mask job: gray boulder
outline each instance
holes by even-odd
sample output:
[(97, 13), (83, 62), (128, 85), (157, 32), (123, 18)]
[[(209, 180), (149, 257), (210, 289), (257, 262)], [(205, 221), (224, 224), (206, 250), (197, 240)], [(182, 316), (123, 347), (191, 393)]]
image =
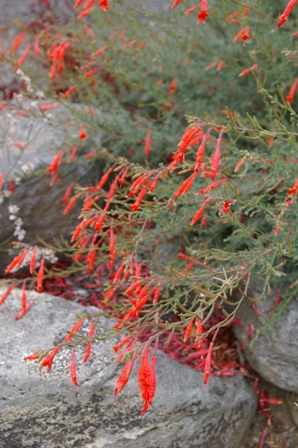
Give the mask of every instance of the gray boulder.
[[(101, 341), (95, 344), (88, 362), (82, 366), (83, 348), (76, 347), (77, 371), (79, 386), (75, 387), (71, 381), (69, 373), (70, 350), (66, 348), (57, 353), (51, 373), (42, 374), (35, 363), (24, 363), (24, 356), (41, 349), (49, 348), (61, 342), (76, 320), (75, 314), (98, 312), (96, 308), (83, 308), (77, 304), (47, 295), (28, 291), (28, 300), (33, 300), (34, 304), (26, 315), (19, 321), (14, 321), (14, 317), (20, 308), (20, 290), (15, 290), (0, 309), (0, 371), (1, 385), (0, 448), (19, 446), (51, 448), (63, 447), (102, 448), (108, 447), (121, 448), (157, 447), (164, 448), (189, 448), (193, 447), (224, 448), (238, 448), (256, 412), (256, 397), (252, 388), (241, 375), (229, 378), (211, 377), (207, 389), (203, 384), (203, 374), (177, 363), (162, 353), (158, 352), (157, 371), (157, 389), (153, 404), (142, 419), (139, 418), (142, 402), (137, 391), (137, 365), (125, 389), (118, 398), (117, 405), (113, 405), (113, 392), (121, 367), (113, 363), (112, 346), (116, 340)], [(101, 317), (96, 327), (96, 333), (105, 332), (114, 324)], [(88, 321), (82, 331), (86, 334), (88, 330)], [(0, 296), (6, 289), (0, 288)]]
[[(249, 300), (245, 300), (241, 306), (237, 315), (242, 323), (242, 327), (235, 327), (234, 330), (237, 338), (243, 342), (244, 355), (251, 367), (263, 378), (282, 389), (291, 392), (298, 393), (298, 341), (295, 336), (297, 331), (298, 323), (298, 298), (293, 298), (291, 302), (285, 307), (285, 311), (274, 319), (272, 307), (279, 292), (273, 291), (267, 298), (261, 300), (255, 304), (257, 308), (263, 315), (258, 314), (252, 309), (252, 304)], [(262, 292), (262, 284), (255, 284), (251, 289), (249, 293), (249, 297), (259, 297)], [(247, 326), (252, 329), (252, 337), (255, 333), (258, 337), (253, 343), (248, 339)], [(258, 336), (258, 332), (265, 324), (267, 328)]]
[[(66, 124), (71, 120), (72, 108), (80, 107), (72, 104), (68, 109), (64, 106), (42, 113), (40, 107), (48, 102), (21, 100), (22, 111), (28, 111), (28, 116), (18, 116), (18, 102), (11, 103), (0, 112), (1, 127), (0, 138), (0, 160), (1, 172), (9, 178), (14, 179), (15, 187), (15, 194), (10, 194), (6, 183), (0, 192), (0, 248), (2, 253), (0, 259), (0, 276), (14, 256), (11, 252), (11, 242), (19, 240), (31, 245), (40, 245), (39, 238), (49, 243), (53, 243), (53, 238), (70, 240), (72, 232), (77, 225), (82, 204), (79, 200), (74, 207), (67, 215), (63, 215), (65, 205), (61, 203), (65, 192), (70, 183), (77, 181), (82, 186), (91, 185), (97, 183), (102, 174), (101, 163), (83, 159), (76, 160), (71, 164), (66, 163), (60, 166), (60, 179), (50, 187), (51, 175), (41, 175), (40, 167), (48, 167), (54, 156), (59, 150), (65, 148), (78, 137), (78, 129), (68, 130)], [(93, 140), (86, 143), (86, 153), (88, 147), (97, 148), (100, 144), (100, 136), (96, 135)], [(20, 149), (15, 142), (23, 144), (24, 148)], [(13, 206), (16, 206), (17, 213), (12, 213)], [(50, 114), (52, 120), (47, 120)]]
[(49, 0), (47, 4), (43, 3), (42, 1), (36, 0), (0, 0), (1, 15), (0, 18), (0, 24), (4, 26), (10, 25), (14, 21), (22, 21), (22, 23), (27, 23), (36, 18), (42, 9), (46, 12), (43, 14), (51, 14), (55, 13), (55, 17), (59, 18), (60, 17), (68, 14), (72, 7), (72, 2), (69, 0)]

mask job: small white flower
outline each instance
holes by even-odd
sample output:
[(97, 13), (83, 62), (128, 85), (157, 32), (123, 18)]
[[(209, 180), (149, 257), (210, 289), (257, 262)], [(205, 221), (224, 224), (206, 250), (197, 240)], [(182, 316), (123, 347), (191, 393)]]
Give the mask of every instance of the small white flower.
[(20, 228), (23, 224), (23, 220), (21, 218), (17, 218), (15, 222), (16, 227), (17, 226), (20, 226)]
[(9, 213), (13, 214), (17, 214), (20, 209), (19, 208), (17, 205), (9, 205), (8, 207)]
[(23, 229), (19, 230), (15, 230), (14, 235), (15, 236), (16, 236), (19, 241), (22, 241), (24, 238), (26, 234), (26, 231)]

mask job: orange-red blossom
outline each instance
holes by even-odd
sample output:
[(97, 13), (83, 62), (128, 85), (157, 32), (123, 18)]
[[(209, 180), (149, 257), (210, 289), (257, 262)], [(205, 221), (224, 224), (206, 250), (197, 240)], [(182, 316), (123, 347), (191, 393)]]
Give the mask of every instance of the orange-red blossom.
[(295, 6), (296, 6), (297, 0), (290, 0), (286, 7), (284, 11), (280, 16), (280, 20), (277, 25), (278, 28), (280, 28), (288, 19)]
[(151, 404), (155, 393), (156, 385), (155, 364), (156, 366), (157, 357), (155, 356), (152, 357), (151, 366), (150, 365), (149, 357), (150, 353), (150, 348), (147, 348), (145, 353), (142, 357), (138, 375), (138, 387), (142, 394), (142, 398), (146, 401), (145, 402), (141, 415), (142, 416), (144, 414)]

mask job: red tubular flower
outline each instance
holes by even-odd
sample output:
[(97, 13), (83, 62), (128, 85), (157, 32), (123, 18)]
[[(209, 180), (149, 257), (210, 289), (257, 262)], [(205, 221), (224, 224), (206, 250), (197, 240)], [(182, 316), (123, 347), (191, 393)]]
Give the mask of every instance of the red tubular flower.
[(22, 66), (29, 53), (31, 46), (31, 45), (32, 44), (28, 43), (23, 54), (19, 59), (18, 62), (18, 66)]
[(116, 176), (110, 187), (107, 197), (107, 201), (104, 210), (107, 211), (108, 209), (110, 204), (110, 200), (113, 199), (114, 195), (116, 191), (116, 187), (118, 182), (119, 177), (117, 176)]
[(222, 212), (225, 214), (230, 214), (231, 212), (230, 207), (232, 204), (232, 202), (230, 201), (225, 201), (222, 208)]
[(106, 217), (106, 213), (105, 213), (101, 215), (97, 221), (97, 222), (94, 229), (96, 232), (100, 232), (101, 229), (104, 221)]
[(35, 267), (36, 261), (36, 249), (34, 248), (32, 252), (32, 254), (29, 267), (29, 271), (32, 276)]
[(148, 128), (145, 142), (145, 155), (147, 159), (149, 155), (151, 150), (151, 130), (152, 129)]
[(92, 6), (94, 5), (95, 1), (96, 0), (86, 0), (84, 4), (83, 5), (83, 9), (88, 9)]
[(87, 137), (86, 133), (85, 132), (84, 128), (81, 124), (80, 126), (80, 131), (79, 138), (82, 139), (86, 139)]
[(15, 320), (17, 320), (24, 316), (30, 308), (31, 307), (33, 303), (32, 301), (28, 304), (27, 305), (26, 290), (26, 286), (24, 282), (22, 286), (21, 306), (22, 308), (20, 312), (15, 316)]
[(246, 157), (242, 157), (237, 163), (234, 169), (234, 173), (236, 173), (240, 168), (245, 161), (246, 159)]
[(217, 66), (217, 71), (223, 70), (222, 69), (224, 64), (223, 61), (220, 61)]
[(118, 352), (124, 345), (130, 341), (130, 337), (128, 334), (118, 345), (114, 346), (113, 345), (113, 350), (116, 352)]
[(133, 281), (129, 287), (123, 292), (123, 295), (133, 296), (134, 292), (137, 288), (142, 282), (140, 281)]
[[(83, 357), (83, 362), (87, 362), (90, 356), (92, 347), (92, 342), (90, 342), (87, 346), (85, 350), (84, 359)], [(89, 338), (92, 338), (94, 334), (95, 329), (94, 325), (92, 321), (90, 321)]]
[(127, 175), (130, 168), (130, 166), (127, 166), (124, 171), (121, 175), (122, 176), (118, 179), (118, 183), (120, 187), (121, 189), (123, 184), (123, 183)]
[(105, 12), (109, 9), (108, 0), (100, 0), (100, 3), (99, 4), (101, 9)]
[(66, 90), (64, 94), (64, 98), (67, 99), (72, 92), (76, 90), (76, 87), (72, 86), (70, 87)]
[(45, 111), (52, 110), (57, 108), (61, 106), (60, 105), (59, 103), (55, 103), (53, 104), (45, 104), (41, 105), (40, 109), (44, 112)]
[(37, 290), (38, 292), (42, 292), (43, 288), (42, 286), (44, 273), (44, 266), (45, 260), (43, 259), (41, 259), (40, 263), (40, 267), (38, 272), (37, 281)]
[(192, 318), (189, 322), (185, 330), (183, 342), (186, 342), (189, 338), (191, 331), (193, 327), (193, 323), (195, 318)]
[(93, 272), (96, 259), (97, 251), (95, 250), (89, 251), (86, 259), (86, 263), (88, 267), (87, 274), (89, 274)]
[(141, 202), (146, 194), (147, 191), (150, 185), (150, 181), (140, 192), (136, 199), (135, 203), (130, 206), (132, 207), (130, 207), (132, 211), (137, 211)]
[(49, 373), (52, 367), (52, 365), (54, 358), (60, 349), (61, 347), (60, 345), (55, 347), (49, 352), (49, 354), (48, 355), (44, 357), (39, 366), (39, 370), (43, 368), (43, 367), (47, 367), (47, 372)]
[(26, 357), (25, 356), (25, 361), (31, 361), (39, 359), (39, 356), (36, 354), (34, 353), (30, 355)]
[(207, 204), (208, 204), (210, 200), (208, 197), (208, 199), (204, 201), (204, 202), (200, 208), (196, 213), (193, 218), (190, 224), (190, 226), (192, 226), (199, 220), (203, 213)]
[(201, 144), (198, 149), (198, 151), (196, 157), (196, 162), (194, 170), (196, 172), (198, 172), (202, 163), (203, 158), (205, 149), (205, 143), (209, 135), (205, 134), (204, 133)]
[(153, 304), (156, 304), (158, 301), (160, 294), (160, 289), (161, 288), (157, 287), (154, 293), (153, 300)]
[(196, 173), (193, 173), (190, 177), (185, 180), (175, 193), (174, 195), (174, 199), (176, 199), (181, 195), (187, 193), (190, 189), (196, 177)]
[(112, 225), (110, 228), (110, 240), (109, 253), (112, 254), (115, 250), (115, 244), (114, 231)]
[(74, 148), (71, 153), (69, 157), (68, 163), (72, 163), (75, 157), (77, 152), (77, 148)]
[(207, 71), (213, 68), (216, 64), (217, 63), (213, 62), (209, 64), (205, 67), (205, 71)]
[(16, 193), (15, 192), (15, 188), (14, 185), (12, 181), (10, 181), (9, 184), (9, 188), (12, 194)]
[(180, 162), (182, 162), (184, 158), (184, 154), (193, 138), (197, 133), (201, 131), (201, 127), (191, 127), (193, 128), (189, 128), (186, 130), (181, 138), (181, 140), (178, 145), (179, 149), (178, 150), (174, 155), (173, 157), (174, 161), (177, 160)]
[(74, 185), (74, 182), (72, 182), (68, 187), (66, 190), (63, 198), (62, 201), (63, 204), (66, 204), (69, 198), (71, 192)]
[(75, 359), (75, 355), (73, 350), (71, 353), (71, 354), (70, 373), (72, 381), (75, 386), (78, 386), (77, 379), (76, 370)]
[(65, 215), (73, 208), (77, 200), (80, 196), (80, 193), (77, 194), (72, 197), (67, 205), (64, 210), (63, 213)]
[(234, 38), (232, 42), (234, 43), (241, 39), (244, 41), (246, 41), (249, 37), (249, 27), (245, 27), (247, 28), (240, 30)]
[(211, 191), (216, 188), (223, 183), (224, 183), (228, 180), (225, 178), (221, 180), (213, 183), (209, 185), (205, 188), (200, 190), (200, 193), (203, 194), (207, 193), (207, 192)]
[(151, 349), (147, 348), (145, 353), (142, 357), (142, 359), (139, 370), (138, 377), (138, 387), (142, 394), (142, 398), (146, 401), (145, 402), (141, 415), (142, 416), (144, 414), (151, 404), (155, 394), (156, 384), (155, 367), (157, 359), (155, 355), (152, 358), (152, 366), (150, 367), (149, 357)]
[(24, 33), (19, 33), (14, 39), (11, 48), (11, 52), (16, 52), (17, 50), (20, 46), (22, 42), (26, 36), (28, 34)]
[(220, 162), (220, 147), (222, 139), (220, 138), (218, 138), (215, 152), (213, 156), (212, 164), (212, 168), (210, 176), (213, 181), (218, 171)]
[(88, 78), (89, 78), (98, 71), (98, 68), (96, 67), (92, 69), (85, 73), (85, 77)]
[(21, 303), (22, 309), (24, 309), (25, 311), (26, 307), (26, 284), (24, 283), (23, 282), (22, 289)]
[(201, 11), (198, 15), (198, 21), (197, 23), (199, 24), (205, 21), (205, 20), (208, 16), (207, 9), (208, 11), (208, 7), (207, 0), (201, 0)]
[(141, 187), (142, 186), (145, 184), (149, 176), (149, 173), (146, 173), (142, 175), (135, 180), (132, 185), (131, 185), (129, 194), (128, 194), (130, 197), (137, 193)]
[(298, 187), (298, 178), (295, 182), (293, 187), (288, 190), (288, 194), (293, 196), (297, 193)]
[(107, 262), (107, 266), (109, 270), (113, 270), (114, 268), (114, 266), (116, 258), (117, 255), (115, 250), (110, 254), (110, 258), (108, 264)]
[(101, 55), (108, 47), (109, 46), (105, 45), (104, 46), (97, 50), (94, 54), (97, 56)]
[(23, 261), (25, 257), (29, 250), (23, 249), (18, 256), (14, 258), (14, 259), (5, 270), (4, 273), (5, 275), (12, 271), (14, 268), (15, 270), (17, 269), (21, 266)]
[(250, 27), (248, 26), (244, 29), (243, 34), (241, 38), (244, 42), (245, 41), (249, 38), (249, 35)]
[[(203, 332), (202, 321), (199, 319), (197, 319), (196, 324), (196, 333), (197, 335), (201, 335)], [(196, 349), (199, 350), (201, 346), (201, 339), (198, 339), (195, 344)]]
[(226, 20), (229, 21), (233, 19), (241, 13), (242, 12), (238, 10), (232, 13), (226, 17)]
[(154, 179), (150, 186), (149, 191), (152, 192), (154, 191), (158, 182), (159, 178), (160, 175), (158, 174)]
[(0, 299), (0, 305), (2, 305), (10, 294), (13, 289), (17, 286), (18, 286), (18, 282), (16, 283), (11, 285), (2, 296)]
[(256, 64), (254, 64), (250, 67), (242, 71), (238, 76), (239, 77), (245, 76), (253, 70), (255, 70), (258, 66), (258, 64), (254, 63)]
[(298, 84), (298, 78), (296, 78), (290, 89), (289, 93), (286, 98), (285, 98), (287, 102), (292, 103), (294, 100), (294, 98)]
[(203, 137), (203, 135), (200, 130), (199, 134), (194, 137), (189, 143), (189, 145), (190, 147), (195, 145), (201, 142), (201, 141)]
[(136, 317), (142, 308), (148, 301), (151, 295), (153, 294), (154, 290), (154, 289), (140, 299), (138, 302), (129, 312), (129, 317)]
[(83, 362), (87, 362), (88, 358), (89, 359), (91, 352), (92, 347), (92, 343), (89, 343), (86, 347), (84, 356), (83, 361)]
[(105, 298), (103, 302), (105, 304), (112, 298), (116, 290), (117, 286), (116, 284), (115, 286), (112, 286), (114, 287), (108, 289), (105, 293)]
[(123, 368), (117, 381), (114, 392), (115, 400), (116, 403), (116, 398), (119, 392), (121, 392), (127, 383), (130, 376), (132, 372), (134, 364), (134, 360), (132, 360), (126, 364)]
[(111, 168), (108, 169), (106, 173), (102, 176), (97, 186), (96, 185), (96, 189), (101, 189), (105, 184), (110, 174), (113, 170), (112, 166)]
[(210, 344), (206, 358), (204, 372), (204, 384), (207, 384), (209, 379), (210, 372), (211, 366), (211, 354), (214, 343), (215, 342), (211, 342)]
[(184, 15), (188, 15), (195, 11), (201, 7), (200, 5), (195, 5), (197, 6), (194, 6), (190, 8), (183, 13)]
[(203, 217), (203, 218), (201, 222), (201, 228), (205, 228), (207, 225), (208, 218), (207, 217)]
[(47, 171), (49, 173), (56, 173), (61, 162), (64, 154), (63, 150), (60, 150), (58, 154), (55, 157), (51, 163)]
[(277, 25), (278, 28), (280, 28), (288, 19), (295, 6), (296, 6), (297, 0), (290, 0), (284, 11), (280, 16), (280, 20)]
[(177, 78), (173, 78), (169, 86), (168, 91), (171, 95), (172, 94), (175, 92), (176, 88), (176, 86)]
[(23, 150), (24, 149), (24, 145), (20, 142), (13, 142), (13, 144), (19, 148), (21, 150)]
[(81, 327), (85, 319), (85, 317), (83, 317), (74, 325), (70, 331), (70, 333), (64, 338), (64, 342), (67, 342), (72, 339), (73, 335), (73, 334), (77, 333), (77, 332)]
[(36, 38), (34, 40), (34, 54), (37, 58), (40, 54), (39, 38), (39, 36), (36, 36)]
[(79, 19), (83, 18), (88, 15), (93, 11), (93, 7), (90, 8), (85, 10), (80, 13), (77, 17)]
[(174, 0), (174, 3), (173, 3), (171, 8), (173, 9), (177, 7), (181, 2), (181, 0)]
[(120, 266), (116, 272), (113, 280), (113, 284), (117, 282), (121, 276), (123, 272), (125, 264), (124, 265), (124, 261), (123, 261)]
[(89, 335), (88, 335), (90, 338), (94, 336), (95, 328), (95, 327), (92, 320), (90, 320)]

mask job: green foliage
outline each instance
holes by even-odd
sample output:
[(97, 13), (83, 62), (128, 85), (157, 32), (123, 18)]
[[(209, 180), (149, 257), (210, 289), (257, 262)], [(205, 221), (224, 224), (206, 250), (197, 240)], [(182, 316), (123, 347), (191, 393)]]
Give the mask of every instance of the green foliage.
[[(36, 80), (36, 66), (30, 73), (37, 85), (45, 94), (68, 107), (76, 124), (83, 125), (89, 139), (99, 133), (104, 136), (101, 144), (95, 146), (97, 156), (113, 169), (107, 184), (85, 190), (76, 184), (76, 191), (85, 201), (73, 245), (65, 244), (56, 249), (68, 252), (74, 261), (70, 272), (81, 271), (95, 278), (104, 264), (106, 284), (102, 300), (110, 313), (120, 319), (115, 331), (124, 328), (133, 336), (149, 328), (148, 345), (166, 333), (186, 326), (193, 317), (202, 323), (205, 332), (197, 335), (197, 341), (216, 333), (219, 328), (231, 323), (242, 301), (247, 298), (249, 283), (259, 277), (265, 286), (261, 297), (265, 297), (271, 284), (275, 283), (285, 289), (295, 281), (298, 247), (296, 224), (298, 218), (296, 197), (298, 173), (297, 146), (297, 100), (288, 96), (294, 80), (296, 36), (291, 36), (294, 13), (284, 27), (271, 33), (277, 22), (281, 2), (244, 1), (211, 1), (207, 22), (196, 26), (195, 14), (184, 16), (180, 7), (165, 14), (146, 12), (119, 0), (105, 15), (97, 8), (87, 22), (73, 18), (63, 26), (52, 24), (38, 33), (43, 53), (40, 63), (40, 77)], [(47, 59), (61, 41), (70, 43), (62, 59), (63, 69), (48, 80), (48, 70), (53, 68), (53, 59)], [(202, 135), (195, 144), (187, 144), (183, 154), (180, 139), (187, 126)], [(196, 175), (195, 168), (198, 148), (207, 132), (204, 159)], [(190, 190), (178, 194), (180, 186), (194, 174)], [(240, 30), (249, 28), (249, 38), (233, 41)], [(193, 223), (193, 218), (202, 205), (205, 209), (199, 222)], [(206, 192), (199, 192), (220, 179), (224, 182)], [(209, 324), (214, 310), (220, 310), (220, 319)], [(220, 164), (216, 167), (216, 158), (222, 137)], [(134, 345), (127, 352), (133, 357), (140, 350)], [(83, 152), (92, 149), (84, 142), (79, 142)], [(147, 141), (145, 152), (147, 130), (151, 128), (151, 143)], [(147, 284), (151, 294), (143, 304)], [(138, 187), (131, 187), (137, 179), (145, 181)], [(70, 87), (74, 88), (67, 100), (64, 95)], [(97, 57), (95, 52), (104, 46), (108, 47)], [(192, 2), (184, 1), (183, 8), (192, 7)], [(240, 11), (234, 18), (228, 17), (236, 10)], [(235, 299), (235, 291), (240, 291), (240, 299)], [(133, 294), (126, 293), (132, 284)], [(86, 107), (96, 113), (86, 113)]]

